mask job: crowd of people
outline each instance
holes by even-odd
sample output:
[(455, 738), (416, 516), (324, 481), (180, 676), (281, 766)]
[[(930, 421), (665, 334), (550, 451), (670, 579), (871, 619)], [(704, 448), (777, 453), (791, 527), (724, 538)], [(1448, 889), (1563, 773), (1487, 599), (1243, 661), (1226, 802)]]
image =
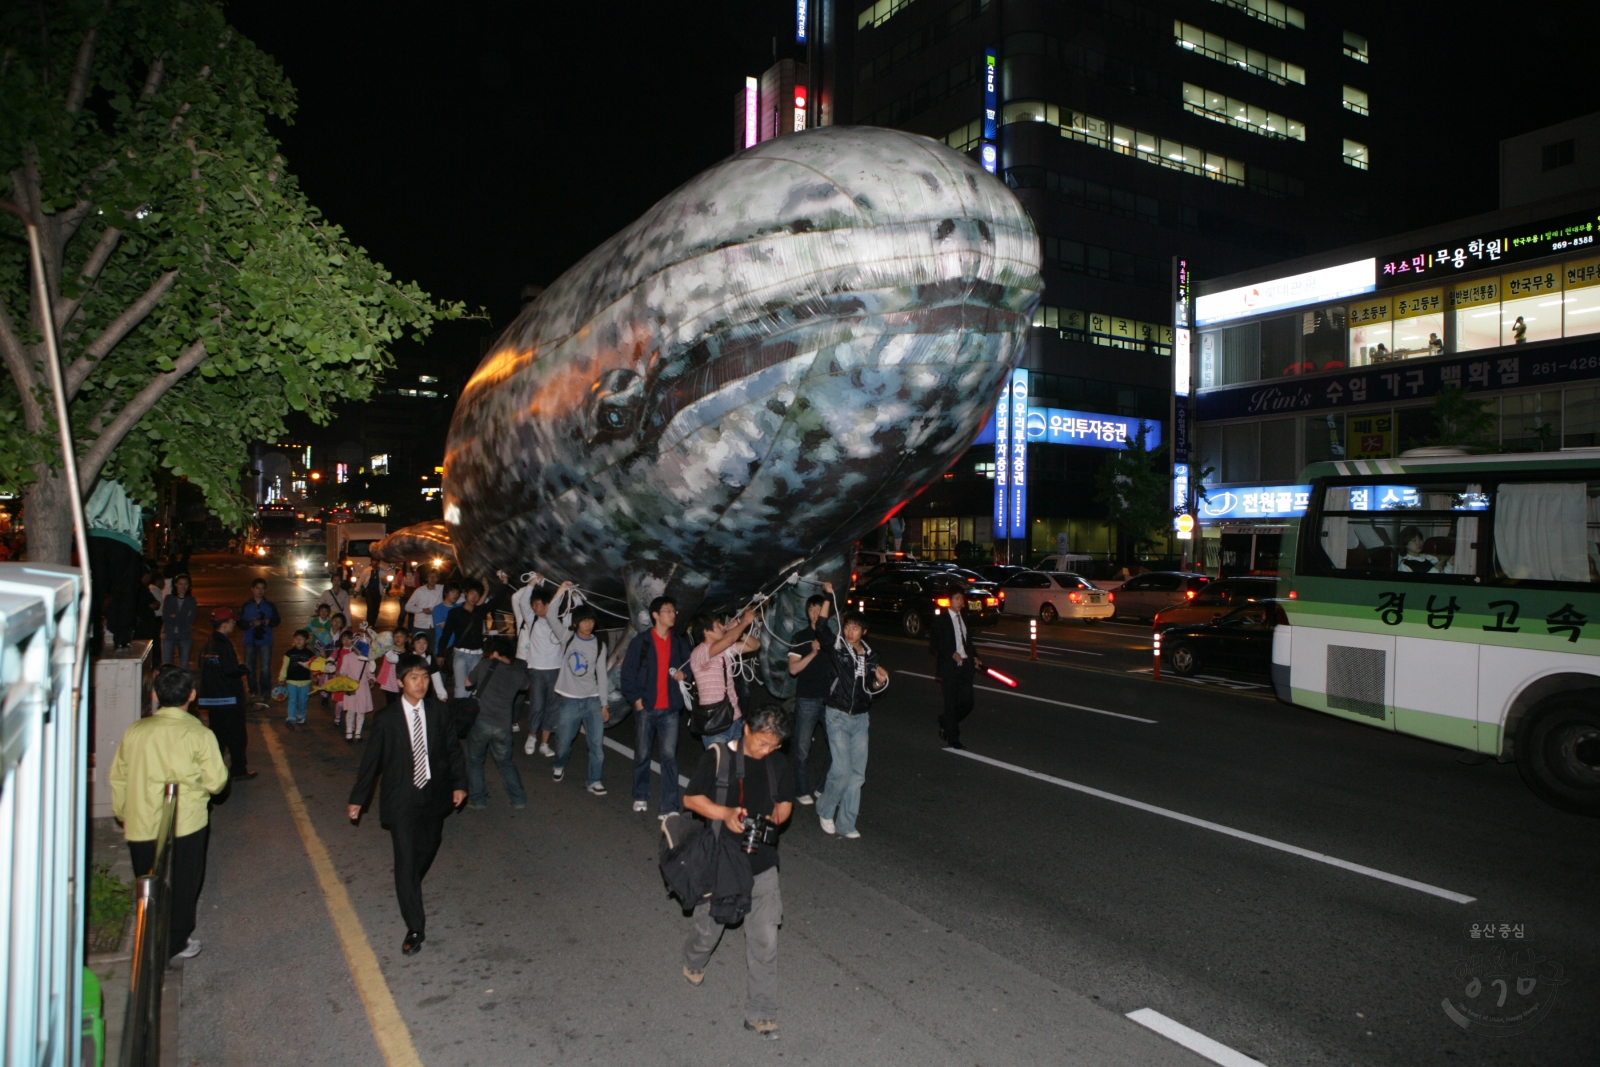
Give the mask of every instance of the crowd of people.
[[(186, 872), (174, 885), (173, 955), (194, 955), (194, 900), (204, 868), (206, 800), (232, 782), (256, 777), (248, 764), (247, 710), (282, 703), (285, 729), (304, 729), (315, 698), (349, 745), (364, 745), (347, 815), (356, 823), (380, 783), (380, 817), (391, 834), (397, 897), (406, 930), (401, 952), (414, 955), (427, 939), (421, 883), (439, 850), (446, 816), (456, 808), (483, 809), (491, 802), (486, 765), (492, 758), (508, 803), (519, 810), (530, 802), (514, 753), (519, 732), (525, 754), (548, 758), (554, 783), (563, 781), (579, 733), (586, 735), (585, 791), (605, 797), (605, 730), (630, 714), (636, 721), (630, 789), (634, 813), (651, 810), (652, 776), (660, 778), (654, 812), (664, 823), (686, 810), (735, 836), (765, 824), (773, 833), (745, 850), (750, 868), (746, 1026), (765, 1037), (777, 1034), (778, 832), (797, 806), (812, 807), (823, 833), (858, 841), (872, 701), (889, 683), (858, 612), (841, 612), (830, 584), (807, 600), (805, 625), (789, 636), (763, 632), (753, 607), (730, 617), (703, 611), (681, 630), (677, 602), (664, 595), (649, 603), (650, 626), (617, 649), (598, 612), (570, 582), (554, 587), (533, 574), (515, 591), (503, 572), (490, 581), (442, 583), (430, 572), (402, 592), (396, 626), (377, 628), (382, 601), (367, 601), (364, 620), (351, 618), (352, 591), (367, 594), (376, 579), (363, 573), (352, 586), (337, 571), (285, 648), (275, 653), (282, 614), (258, 578), (243, 605), (210, 611), (211, 633), (191, 674), (189, 637), (198, 610), (187, 575), (175, 575), (160, 592), (162, 666), (154, 681), (158, 713), (129, 730), (117, 752), (111, 779), (137, 869), (147, 852), (152, 782), (178, 779), (188, 814), (179, 828)], [(936, 624), (932, 646), (946, 695), (940, 735), (956, 748), (976, 664), (958, 607)], [(687, 901), (694, 922), (681, 956), (684, 978), (699, 986), (724, 925), (706, 902)], [(751, 686), (750, 658), (771, 641), (782, 641), (796, 695), (787, 708)], [(702, 757), (680, 796), (677, 741), (686, 724), (701, 742)], [(818, 726), (825, 730), (831, 760), (825, 779), (813, 778), (810, 762)], [(738, 796), (728, 794), (727, 767), (739, 768)], [(206, 731), (190, 709), (208, 718)]]

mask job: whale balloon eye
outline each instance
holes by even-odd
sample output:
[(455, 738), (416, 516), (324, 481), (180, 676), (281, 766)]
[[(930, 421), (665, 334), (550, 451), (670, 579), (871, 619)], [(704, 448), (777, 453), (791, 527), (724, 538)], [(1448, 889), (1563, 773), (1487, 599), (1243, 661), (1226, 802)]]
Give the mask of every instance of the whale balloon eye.
[(644, 400), (644, 379), (630, 369), (618, 369), (607, 373), (595, 386), (594, 439), (609, 439), (628, 433), (634, 426), (638, 412)]

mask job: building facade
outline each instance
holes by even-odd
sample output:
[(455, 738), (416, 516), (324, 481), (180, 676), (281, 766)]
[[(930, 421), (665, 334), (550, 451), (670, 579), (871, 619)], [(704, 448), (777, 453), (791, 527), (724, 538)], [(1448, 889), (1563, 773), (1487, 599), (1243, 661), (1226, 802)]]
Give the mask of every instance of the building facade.
[(1456, 443), (1440, 419), (1460, 425), (1465, 400), (1481, 408), (1479, 445), (1512, 452), (1600, 446), (1600, 189), (1581, 192), (1195, 283), (1194, 434), (1193, 468), (1208, 491), (1196, 505), (1204, 564), (1211, 573), (1275, 572), (1283, 520), (1304, 512), (1308, 487), (1296, 484), (1304, 465), (1334, 459), (1376, 466), (1413, 448)]
[[(1370, 168), (1382, 155), (1365, 129), (1374, 106), (1368, 25), (1350, 4), (1291, 5), (1270, 0), (873, 0), (813, 4), (810, 59), (821, 80), (813, 97), (815, 120), (896, 127), (935, 137), (978, 159), (1015, 190), (1036, 222), (1044, 247), (1045, 301), (1035, 318), (1027, 349), (1026, 536), (1005, 544), (994, 527), (995, 447), (980, 441), (936, 484), (903, 509), (908, 544), (928, 555), (949, 556), (963, 540), (977, 553), (1070, 551), (1112, 556), (1117, 548), (1093, 485), (1106, 460), (1105, 425), (1146, 426), (1167, 441), (1172, 379), (1174, 261), (1183, 258), (1207, 275), (1230, 273), (1341, 243), (1367, 232)], [(1053, 433), (1052, 411), (1085, 430), (1079, 435)]]

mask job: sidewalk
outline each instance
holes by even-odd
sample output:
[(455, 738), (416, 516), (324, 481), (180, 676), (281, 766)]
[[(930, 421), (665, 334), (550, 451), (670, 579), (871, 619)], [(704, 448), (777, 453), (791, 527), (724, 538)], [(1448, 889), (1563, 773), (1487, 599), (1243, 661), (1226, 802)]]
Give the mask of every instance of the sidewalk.
[(709, 1064), (778, 1056), (793, 1062), (911, 1067), (956, 1064), (1200, 1065), (1200, 1058), (982, 948), (843, 874), (823, 858), (824, 846), (791, 832), (783, 846), (782, 1040), (769, 1044), (742, 1030), (743, 933), (730, 930), (699, 989), (681, 979), (679, 949), (689, 926), (656, 871), (657, 820), (630, 813), (621, 760), (607, 758), (610, 797), (583, 794), (581, 778), (554, 785), (543, 758), (517, 756), (531, 799), (527, 811), (511, 812), (491, 768), (491, 808), (453, 816), (425, 890), (430, 916), (427, 944), (416, 958), (398, 953), (404, 930), (394, 903), (390, 844), (373, 811), (355, 828), (342, 813), (361, 748), (334, 739), (331, 723), (313, 709), (311, 729), (289, 735), (277, 721), (252, 723), (251, 764), (262, 772), (214, 812), (210, 864), (198, 931), (206, 950), (188, 964), (178, 1063), (213, 1065), (384, 1064), (260, 732), (277, 730), (301, 794), (346, 888), (422, 1063), (430, 1064)]

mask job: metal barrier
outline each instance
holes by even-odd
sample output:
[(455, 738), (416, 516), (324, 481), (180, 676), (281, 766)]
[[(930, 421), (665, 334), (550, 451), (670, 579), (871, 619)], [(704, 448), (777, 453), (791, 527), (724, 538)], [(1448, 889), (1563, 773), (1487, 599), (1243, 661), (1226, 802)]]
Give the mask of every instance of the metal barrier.
[(129, 988), (119, 1064), (123, 1067), (153, 1067), (160, 1062), (160, 1026), (162, 991), (166, 968), (171, 954), (169, 950), (172, 888), (171, 878), (178, 785), (169, 781), (166, 786), (155, 846), (155, 854), (151, 873), (137, 877), (134, 934)]
[(0, 1062), (31, 1067), (78, 1067), (81, 1055), (80, 1026), (86, 873), (84, 845), (88, 748), (86, 666), (77, 660), (76, 644), (82, 577), (77, 569), (44, 565), (0, 563), (0, 833)]

